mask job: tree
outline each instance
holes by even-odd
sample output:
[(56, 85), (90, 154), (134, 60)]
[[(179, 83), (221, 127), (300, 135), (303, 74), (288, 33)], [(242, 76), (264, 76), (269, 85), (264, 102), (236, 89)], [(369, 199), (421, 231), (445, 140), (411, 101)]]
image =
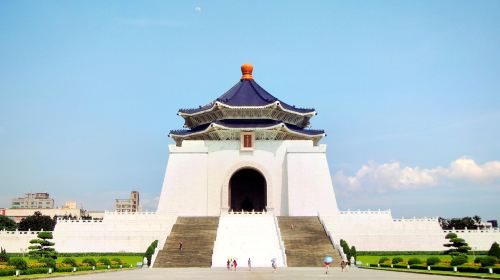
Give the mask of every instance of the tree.
[(0, 230), (12, 231), (16, 230), (17, 226), (17, 224), (11, 219), (5, 216), (1, 215), (0, 216)]
[(353, 255), (355, 262), (357, 258), (357, 254), (355, 246), (353, 246), (350, 248), (350, 253), (352, 257)]
[(53, 231), (56, 223), (56, 220), (51, 218), (50, 216), (42, 215), (41, 212), (37, 211), (31, 216), (30, 216), (23, 218), (19, 224), (19, 230), (24, 231), (30, 230), (33, 231), (38, 231), (42, 230), (47, 231)]
[(500, 247), (498, 243), (496, 242), (494, 242), (491, 246), (488, 252), (488, 256), (492, 256), (500, 259)]
[(8, 262), (9, 260), (9, 256), (7, 254), (5, 249), (4, 248), (0, 248), (0, 262)]
[(346, 256), (347, 260), (347, 262), (350, 262), (351, 253), (349, 247), (348, 243), (345, 240), (341, 239), (340, 242), (340, 246), (342, 247), (343, 251)]
[(445, 254), (456, 255), (467, 255), (467, 252), (471, 249), (465, 241), (464, 239), (458, 237), (457, 234), (453, 233), (448, 233), (445, 238), (450, 242), (443, 245), (449, 248), (451, 248), (446, 251), (445, 250)]
[(51, 258), (56, 258), (56, 253), (54, 248), (52, 247), (56, 244), (48, 240), (54, 239), (53, 238), (52, 232), (42, 231), (37, 234), (38, 239), (34, 239), (29, 242), (34, 245), (28, 247), (29, 251), (29, 255), (32, 257)]
[(471, 217), (456, 218), (448, 219), (439, 217), (439, 222), (441, 226), (444, 230), (449, 230), (454, 228), (457, 229), (466, 229), (464, 228), (473, 229), (477, 229), (481, 220), (480, 216), (475, 215), (477, 216)]

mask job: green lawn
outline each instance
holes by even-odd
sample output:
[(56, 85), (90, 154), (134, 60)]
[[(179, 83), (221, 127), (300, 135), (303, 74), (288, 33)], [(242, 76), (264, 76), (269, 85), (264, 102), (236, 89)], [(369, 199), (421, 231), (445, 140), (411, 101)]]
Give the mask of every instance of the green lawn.
[[(142, 262), (143, 257), (141, 256), (127, 256), (114, 255), (110, 256), (86, 256), (72, 257), (68, 257), (74, 259), (78, 262), (80, 262), (84, 259), (89, 258), (96, 260), (96, 261), (101, 258), (109, 258), (107, 259), (111, 260), (114, 258), (118, 258), (122, 260), (122, 262), (135, 266), (137, 262)], [(67, 258), (63, 256), (64, 257), (58, 257), (56, 260), (57, 263), (61, 263), (64, 258)], [(28, 257), (23, 257), (28, 263), (31, 262), (36, 261)]]
[[(119, 270), (121, 269), (114, 269), (110, 270), (105, 270), (87, 271), (67, 272), (56, 272), (49, 275), (52, 277), (54, 277), (68, 275), (79, 275), (97, 273), (105, 273)], [(28, 279), (43, 278), (47, 278), (49, 274), (34, 274), (30, 275), (21, 275), (18, 277), (8, 276), (4, 276), (0, 277), (0, 280), (9, 279)], [(135, 269), (135, 267), (133, 268), (125, 268), (121, 270)]]
[(458, 276), (456, 275), (464, 276), (468, 276), (482, 278), (496, 279), (500, 279), (500, 275), (496, 274), (478, 273), (459, 272), (445, 271), (437, 271), (417, 270), (399, 269), (393, 268), (366, 268), (369, 269), (377, 269), (382, 270), (395, 271), (413, 273), (428, 274), (443, 275), (447, 275)]
[[(357, 260), (363, 262), (363, 265), (367, 263), (372, 264), (377, 264), (380, 258), (382, 257), (386, 257), (392, 260), (392, 258), (396, 257), (400, 257), (404, 259), (406, 261), (411, 258), (417, 258), (421, 259), (424, 263), (429, 257), (438, 257), (442, 260), (446, 260), (450, 261), (451, 260), (451, 256), (447, 255), (392, 255), (390, 256), (359, 256), (358, 255)], [(470, 255), (469, 258), (469, 262), (473, 262), (476, 256), (477, 257), (481, 255), (475, 255), (477, 256)]]

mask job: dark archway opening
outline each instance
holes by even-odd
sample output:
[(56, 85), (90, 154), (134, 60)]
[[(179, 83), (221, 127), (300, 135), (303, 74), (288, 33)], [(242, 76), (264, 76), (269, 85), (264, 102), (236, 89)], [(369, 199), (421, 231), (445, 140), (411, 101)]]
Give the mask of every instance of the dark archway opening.
[(244, 211), (252, 211), (260, 212), (265, 210), (267, 204), (266, 185), (266, 181), (261, 173), (253, 169), (240, 169), (232, 175), (229, 184), (229, 195), (230, 209), (237, 212)]

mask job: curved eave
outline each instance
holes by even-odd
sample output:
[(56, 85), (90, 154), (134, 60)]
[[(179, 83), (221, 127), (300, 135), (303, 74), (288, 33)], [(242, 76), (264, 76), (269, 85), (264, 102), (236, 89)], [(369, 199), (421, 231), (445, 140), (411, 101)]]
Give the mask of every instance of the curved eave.
[[(190, 117), (210, 112), (216, 109), (220, 106), (221, 107), (232, 109), (263, 109), (275, 107), (280, 109), (286, 112), (303, 116), (312, 116), (316, 115), (316, 111), (313, 109), (309, 109), (311, 110), (305, 112), (301, 112), (287, 108), (279, 101), (276, 101), (263, 106), (235, 106), (229, 105), (219, 101), (215, 101), (210, 107), (203, 109), (198, 110), (200, 111), (190, 112), (182, 109), (178, 111), (178, 115), (184, 118)], [(287, 105), (291, 108), (292, 106)]]
[(216, 130), (220, 129), (225, 130), (239, 130), (246, 131), (267, 130), (271, 129), (282, 130), (286, 131), (288, 133), (300, 136), (307, 138), (321, 138), (327, 135), (322, 131), (317, 131), (309, 130), (310, 133), (303, 133), (299, 130), (290, 128), (284, 123), (280, 123), (273, 125), (268, 126), (250, 127), (252, 126), (246, 127), (240, 127), (236, 128), (229, 126), (224, 125), (215, 123), (213, 123), (202, 130), (190, 133), (176, 134), (176, 131), (171, 131), (168, 137), (179, 138), (185, 138), (207, 133)]

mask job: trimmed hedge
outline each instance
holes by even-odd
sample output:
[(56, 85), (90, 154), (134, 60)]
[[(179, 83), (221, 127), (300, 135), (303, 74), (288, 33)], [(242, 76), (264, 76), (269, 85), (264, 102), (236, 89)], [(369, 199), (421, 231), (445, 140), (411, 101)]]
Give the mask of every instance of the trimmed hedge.
[(429, 257), (428, 259), (427, 257), (426, 264), (430, 266), (432, 265), (435, 265), (441, 262), (441, 259), (438, 257)]
[[(92, 252), (82, 253), (59, 253), (58, 251), (57, 255), (60, 257), (77, 257), (94, 256), (98, 257), (103, 256), (143, 256), (143, 253), (122, 252), (113, 252), (105, 253), (107, 252), (99, 253)], [(8, 256), (13, 257), (25, 257), (23, 256), (27, 254), (19, 253), (7, 253)], [(476, 253), (477, 255), (477, 250)]]
[(15, 275), (16, 269), (1, 269), (0, 272), (0, 276), (13, 276)]
[(404, 261), (404, 259), (400, 257), (394, 257), (392, 260), (392, 264), (397, 264)]
[(381, 257), (378, 262), (380, 264), (384, 263), (390, 260), (388, 257)]
[(451, 266), (456, 266), (460, 265), (465, 264), (468, 260), (467, 256), (463, 255), (458, 255), (454, 257), (453, 257), (450, 263)]
[(408, 264), (411, 265), (421, 264), (423, 262), (418, 258), (411, 258), (408, 260)]
[(84, 264), (90, 266), (94, 266), (96, 265), (96, 261), (92, 258), (86, 258), (82, 260), (82, 264)]
[(495, 266), (495, 265), (497, 262), (497, 258), (492, 256), (485, 256), (487, 257), (483, 257), (478, 261), (480, 262), (482, 267)]
[(102, 264), (105, 265), (111, 265), (111, 261), (107, 258), (99, 258), (97, 261), (97, 262)]
[(403, 264), (394, 264), (393, 267), (396, 268), (407, 268), (407, 265)]
[(40, 267), (38, 268), (29, 268), (25, 270), (21, 270), (20, 273), (22, 275), (40, 274), (47, 274), (49, 270), (49, 268), (46, 268)]
[(28, 268), (27, 266), (27, 262), (24, 259), (20, 258), (12, 258), (8, 261), (8, 265), (10, 266), (14, 266), (16, 269), (20, 270), (24, 270)]
[(410, 268), (413, 269), (423, 270), (427, 270), (427, 265), (421, 264), (413, 264), (415, 265), (411, 265)]
[(62, 261), (63, 264), (68, 265), (74, 267), (78, 266), (77, 265), (76, 260), (72, 258), (64, 258)]

